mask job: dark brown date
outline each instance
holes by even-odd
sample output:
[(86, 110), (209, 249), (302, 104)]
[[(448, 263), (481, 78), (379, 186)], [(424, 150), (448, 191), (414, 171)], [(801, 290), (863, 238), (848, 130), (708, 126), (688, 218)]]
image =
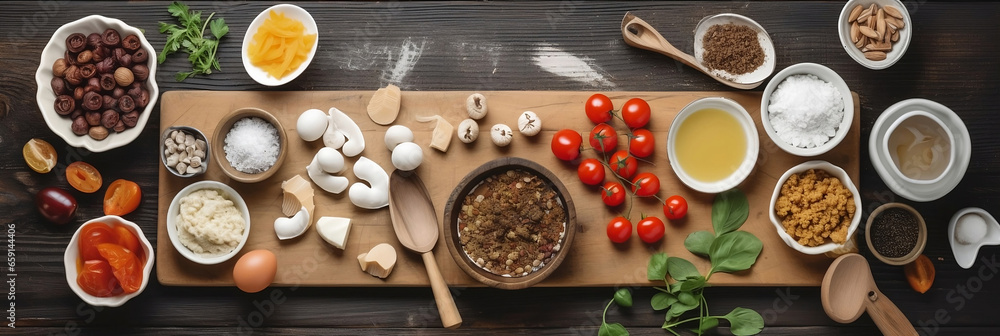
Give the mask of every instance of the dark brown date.
[(133, 34), (127, 36), (123, 39), (121, 43), (123, 48), (129, 51), (133, 52), (137, 50), (141, 47), (141, 43), (139, 37)]
[(136, 64), (131, 69), (133, 73), (135, 80), (141, 81), (145, 81), (148, 77), (149, 73), (149, 69), (146, 65), (140, 64)]
[(71, 128), (74, 134), (80, 136), (85, 135), (88, 133), (90, 126), (84, 116), (78, 116), (73, 119)]
[(126, 128), (126, 127), (123, 121), (119, 119), (118, 123), (113, 127), (113, 130), (117, 133), (123, 132)]
[(104, 111), (101, 115), (101, 125), (109, 129), (113, 129), (119, 121), (119, 114), (117, 111), (109, 109)]
[(126, 92), (124, 88), (118, 87), (117, 87), (113, 89), (112, 93), (112, 97), (117, 99), (125, 95)]
[(99, 93), (95, 92), (86, 92), (81, 103), (84, 110), (93, 111), (99, 110), (103, 105), (103, 98)]
[(95, 65), (93, 64), (86, 64), (79, 67), (79, 73), (82, 78), (86, 78), (88, 79), (93, 77), (97, 74), (97, 70)]
[(138, 49), (132, 56), (132, 58), (133, 62), (138, 63), (145, 63), (148, 59), (148, 53), (143, 49)]
[(69, 91), (67, 88), (66, 82), (62, 78), (54, 77), (51, 81), (51, 87), (53, 91), (56, 95), (66, 95)]
[(89, 63), (93, 61), (93, 52), (89, 50), (82, 50), (77, 56), (76, 62), (80, 63)]
[(126, 113), (121, 116), (121, 119), (127, 128), (132, 128), (136, 126), (139, 118), (139, 111), (131, 111), (133, 112)]
[(65, 72), (65, 76), (64, 77), (68, 83), (72, 86), (77, 86), (81, 84), (83, 78), (80, 73), (80, 68), (75, 65), (71, 65)]
[(119, 98), (118, 102), (118, 106), (119, 110), (123, 113), (127, 113), (133, 111), (136, 107), (136, 103), (132, 96), (126, 95)]
[(88, 79), (87, 83), (84, 87), (84, 89), (85, 93), (90, 92), (99, 92), (102, 90), (100, 82), (100, 78), (94, 77)]
[(87, 39), (85, 35), (81, 33), (74, 33), (67, 36), (66, 42), (67, 50), (72, 53), (77, 53), (85, 49), (87, 43)]
[(109, 74), (113, 72), (116, 68), (115, 64), (114, 59), (109, 57), (104, 59), (100, 62), (96, 64), (96, 68), (98, 73), (105, 74)]
[(146, 107), (149, 102), (150, 97), (148, 91), (144, 89), (141, 89), (138, 94), (132, 95), (131, 96), (135, 102), (136, 106), (141, 109)]
[(102, 95), (103, 103), (101, 108), (107, 110), (111, 110), (116, 109), (118, 99), (116, 99), (109, 95)]
[(95, 111), (88, 111), (90, 112), (85, 112), (85, 119), (88, 125), (91, 126), (96, 126), (100, 125), (101, 121), (101, 112)]
[(102, 46), (103, 44), (101, 34), (97, 33), (92, 33), (87, 36), (87, 46), (93, 50), (98, 48)]
[(72, 96), (66, 95), (58, 95), (55, 100), (54, 104), (54, 108), (56, 112), (60, 115), (69, 115), (74, 111), (75, 107), (75, 101)]
[(73, 98), (77, 101), (78, 101), (82, 100), (85, 94), (84, 88), (81, 86), (79, 86), (74, 89)]
[(118, 31), (114, 29), (107, 29), (102, 35), (102, 44), (106, 47), (116, 47), (120, 45), (121, 40), (120, 35)]
[(114, 77), (111, 73), (103, 73), (100, 77), (100, 86), (103, 91), (111, 91), (116, 88), (117, 84)]

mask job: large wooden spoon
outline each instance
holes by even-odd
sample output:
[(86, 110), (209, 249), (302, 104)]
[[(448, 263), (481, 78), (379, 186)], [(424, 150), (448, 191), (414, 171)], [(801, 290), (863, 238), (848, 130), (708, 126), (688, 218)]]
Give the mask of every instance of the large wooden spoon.
[(856, 320), (863, 312), (867, 311), (872, 319), (884, 335), (917, 335), (915, 328), (911, 325), (904, 314), (883, 294), (879, 290), (874, 281), (867, 260), (859, 254), (851, 253), (837, 258), (831, 265), (824, 277), (821, 289), (821, 297), (824, 310), (830, 318), (839, 323), (850, 323)]
[(458, 328), (462, 322), (460, 314), (438, 267), (432, 251), (439, 237), (439, 230), (437, 218), (430, 195), (421, 179), (415, 173), (396, 170), (391, 174), (389, 186), (389, 206), (391, 219), (394, 230), (400, 243), (408, 249), (421, 254), (425, 265), (443, 326), (447, 328)]

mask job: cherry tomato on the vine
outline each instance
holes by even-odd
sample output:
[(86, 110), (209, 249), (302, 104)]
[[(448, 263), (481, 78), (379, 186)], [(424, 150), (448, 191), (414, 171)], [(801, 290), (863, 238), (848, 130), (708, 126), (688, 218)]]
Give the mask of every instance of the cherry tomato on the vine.
[(653, 174), (648, 172), (639, 173), (632, 182), (632, 190), (637, 196), (644, 197), (652, 196), (659, 192), (660, 184), (658, 177)]
[(113, 215), (122, 216), (135, 210), (139, 205), (142, 196), (140, 188), (135, 182), (122, 179), (118, 179), (110, 184), (105, 194), (103, 207), (105, 215)]
[(612, 206), (612, 207), (620, 205), (624, 202), (626, 192), (624, 188), (620, 183), (616, 182), (608, 182), (603, 185), (601, 192), (601, 197), (603, 202), (608, 206)]
[(617, 133), (613, 127), (605, 123), (600, 123), (593, 128), (589, 136), (589, 142), (592, 147), (599, 152), (603, 152), (605, 153), (614, 151), (617, 147), (618, 141)]
[(670, 220), (676, 220), (682, 218), (686, 215), (688, 209), (688, 205), (686, 200), (682, 197), (677, 195), (673, 195), (666, 199), (663, 209), (666, 218)]
[(653, 153), (655, 148), (653, 133), (647, 129), (644, 128), (640, 128), (633, 131), (633, 135), (629, 143), (629, 151), (634, 157), (643, 158), (647, 157)]
[(631, 128), (639, 128), (644, 126), (649, 122), (651, 113), (650, 107), (646, 101), (640, 98), (632, 98), (623, 105), (621, 112), (622, 117), (626, 125)]
[(622, 243), (626, 241), (630, 238), (632, 231), (632, 225), (630, 221), (623, 217), (619, 216), (612, 219), (607, 226), (607, 234), (610, 240), (615, 243)]
[(612, 118), (613, 105), (610, 99), (606, 95), (600, 94), (594, 94), (587, 101), (585, 110), (589, 119), (596, 124), (605, 123), (611, 120)]
[(597, 185), (603, 182), (605, 178), (605, 174), (604, 167), (599, 160), (592, 158), (583, 159), (578, 167), (578, 175), (581, 181), (582, 182), (588, 185)]
[(665, 231), (664, 223), (656, 217), (645, 217), (636, 224), (637, 233), (641, 240), (647, 243), (655, 243), (663, 238)]
[(579, 157), (580, 151), (580, 146), (582, 142), (582, 136), (577, 132), (571, 129), (564, 129), (557, 132), (554, 136), (551, 143), (551, 149), (554, 155), (561, 160), (570, 161)]
[(612, 170), (624, 178), (629, 179), (636, 173), (638, 161), (624, 150), (619, 150), (611, 156), (608, 162)]

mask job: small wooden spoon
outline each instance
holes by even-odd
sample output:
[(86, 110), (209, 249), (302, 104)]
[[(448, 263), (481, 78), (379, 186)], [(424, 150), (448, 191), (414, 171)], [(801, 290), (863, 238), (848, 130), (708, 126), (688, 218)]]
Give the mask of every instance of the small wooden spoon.
[(691, 55), (681, 51), (668, 42), (661, 34), (645, 21), (630, 13), (626, 13), (621, 24), (621, 32), (626, 43), (631, 46), (660, 53), (698, 70), (724, 84), (734, 88), (743, 89), (752, 89), (757, 87), (764, 82), (762, 81), (751, 83), (739, 83), (723, 77), (714, 74)]
[(415, 173), (396, 170), (391, 174), (389, 186), (389, 209), (394, 230), (400, 243), (408, 249), (421, 254), (425, 265), (443, 326), (452, 329), (457, 328), (462, 324), (462, 319), (453, 299), (438, 267), (432, 251), (439, 237), (439, 228), (436, 214), (430, 195), (421, 179)]
[(863, 312), (867, 311), (872, 319), (884, 335), (917, 335), (916, 331), (899, 308), (880, 292), (874, 281), (867, 260), (859, 254), (851, 253), (837, 258), (831, 265), (824, 277), (821, 289), (821, 297), (824, 310), (830, 318), (839, 323), (850, 323), (856, 320)]

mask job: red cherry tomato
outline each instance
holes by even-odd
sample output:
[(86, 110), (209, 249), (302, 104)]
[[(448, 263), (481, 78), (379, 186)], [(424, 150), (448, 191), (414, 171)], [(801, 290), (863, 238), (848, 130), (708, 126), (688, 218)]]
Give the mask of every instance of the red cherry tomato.
[(612, 207), (620, 205), (624, 202), (625, 198), (625, 189), (620, 183), (616, 182), (608, 182), (603, 185), (601, 193), (602, 200), (606, 205)]
[(639, 128), (644, 126), (649, 122), (651, 113), (650, 107), (646, 101), (640, 98), (632, 98), (624, 104), (621, 111), (622, 117), (626, 125), (631, 128)]
[(554, 136), (551, 143), (551, 149), (554, 155), (561, 160), (568, 161), (574, 160), (579, 156), (580, 150), (580, 146), (582, 142), (582, 135), (571, 129), (564, 129), (557, 132)]
[(623, 217), (619, 216), (612, 219), (607, 226), (607, 234), (610, 240), (615, 243), (622, 243), (626, 241), (630, 238), (632, 231), (632, 226), (630, 221)]
[(659, 192), (660, 186), (660, 180), (652, 173), (645, 172), (637, 175), (633, 181), (632, 191), (638, 196), (643, 197), (648, 197), (654, 195)]
[(97, 222), (88, 224), (81, 229), (78, 244), (79, 256), (82, 261), (97, 260), (104, 260), (96, 246), (107, 243), (118, 243), (118, 237), (110, 226), (104, 223)]
[(118, 287), (118, 280), (114, 277), (112, 269), (108, 262), (103, 260), (88, 260), (83, 263), (83, 266), (77, 277), (77, 283), (86, 293), (98, 297), (107, 297), (114, 296), (115, 292)]
[(587, 101), (585, 110), (589, 119), (596, 124), (605, 123), (611, 120), (612, 118), (613, 105), (609, 97), (602, 94), (593, 94)]
[(102, 185), (103, 181), (101, 175), (96, 168), (86, 162), (78, 161), (70, 164), (65, 171), (66, 177), (69, 184), (79, 191), (86, 193), (95, 193)]
[(583, 159), (578, 168), (578, 175), (581, 181), (582, 182), (588, 185), (598, 185), (604, 181), (605, 175), (604, 167), (599, 160), (592, 158)]
[(616, 173), (624, 178), (628, 179), (635, 175), (637, 168), (637, 160), (624, 150), (619, 150), (612, 155), (609, 161), (609, 165)]
[(122, 179), (118, 179), (110, 184), (105, 194), (103, 206), (105, 215), (113, 215), (122, 216), (135, 210), (139, 205), (142, 196), (139, 185), (134, 182)]
[(111, 266), (114, 275), (120, 284), (125, 293), (132, 293), (138, 291), (141, 285), (143, 276), (142, 264), (134, 253), (117, 244), (106, 243), (96, 246), (101, 255)]
[(634, 156), (640, 158), (644, 158), (649, 156), (653, 153), (655, 148), (653, 133), (647, 129), (640, 128), (633, 131), (633, 136), (630, 140), (629, 145), (629, 152)]
[(63, 189), (52, 187), (47, 187), (38, 192), (35, 197), (35, 203), (38, 210), (46, 219), (56, 224), (66, 224), (72, 220), (78, 205), (74, 197)]
[(617, 132), (609, 124), (601, 123), (594, 127), (590, 133), (589, 140), (590, 145), (597, 151), (606, 153), (614, 151), (616, 148), (618, 143)]
[(655, 243), (663, 238), (665, 231), (664, 223), (656, 217), (645, 217), (636, 224), (637, 233), (641, 240), (647, 243)]
[(687, 201), (683, 197), (676, 195), (674, 195), (667, 198), (663, 208), (664, 210), (665, 217), (670, 220), (675, 220), (683, 218), (686, 214), (688, 207)]

